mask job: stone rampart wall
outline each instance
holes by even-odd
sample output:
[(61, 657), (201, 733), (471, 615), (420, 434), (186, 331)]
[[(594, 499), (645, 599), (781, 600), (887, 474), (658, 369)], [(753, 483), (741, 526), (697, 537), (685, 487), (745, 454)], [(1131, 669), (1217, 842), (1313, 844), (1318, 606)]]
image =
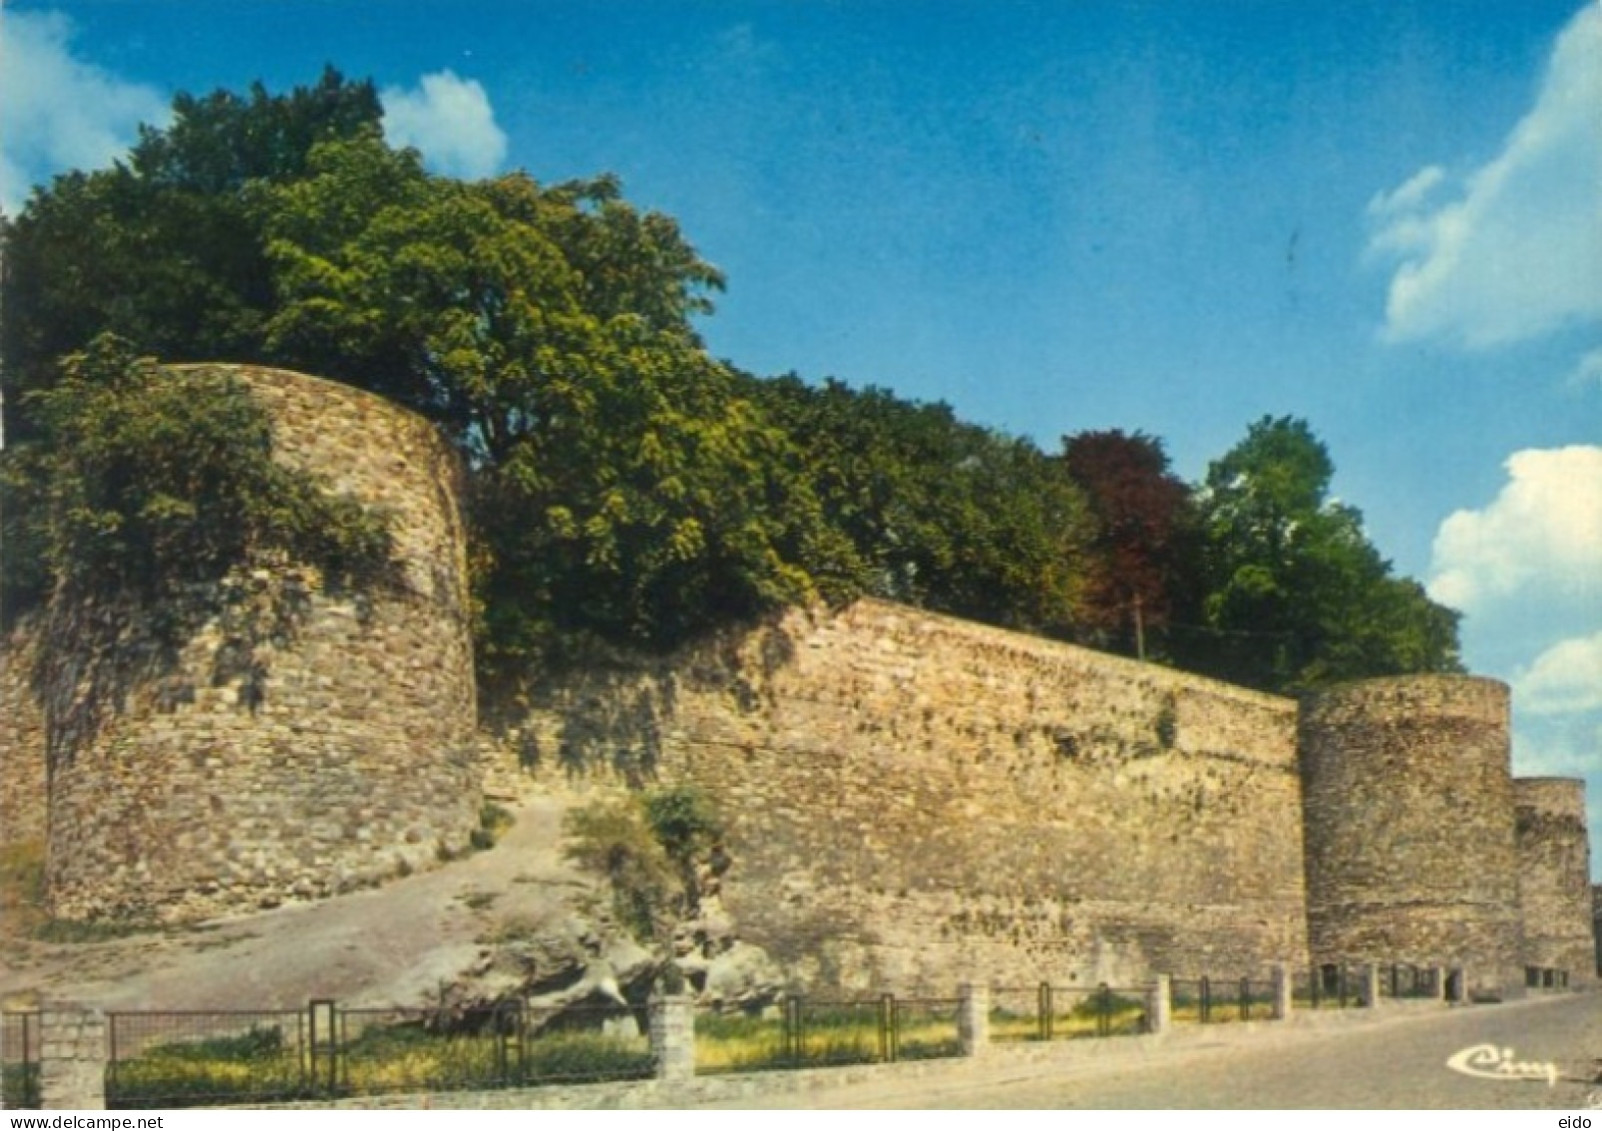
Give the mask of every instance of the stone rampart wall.
[(0, 847), (43, 841), (47, 826), (45, 737), (43, 712), (31, 686), (39, 639), (37, 623), (30, 617), (15, 625), (10, 632), (0, 635)]
[(1300, 794), (1296, 774), (1295, 703), (1160, 668), (867, 599), (838, 614), (796, 611), (765, 627), (699, 648), (643, 671), (592, 673), (554, 686), (509, 741), (528, 757), (698, 783), (711, 793), (732, 825), (723, 899), (745, 938), (766, 948), (805, 984), (910, 990), (952, 984), (974, 970), (1017, 985), (1131, 983), (1153, 972), (1239, 972), (1306, 959)]
[(1356, 682), (1310, 696), (1304, 703), (1300, 729), (1306, 821), (1309, 939), (1314, 962), (1409, 962), (1424, 965), (1467, 965), (1479, 987), (1512, 991), (1523, 985), (1510, 756), (1508, 688), (1497, 681), (1451, 676), (1416, 676)]
[(465, 597), (465, 548), (457, 506), (455, 457), (427, 423), (371, 395), (337, 384), (277, 371), (235, 368), (273, 415), (276, 458), (327, 477), (333, 489), (389, 511), (401, 576), (393, 582), (355, 593), (331, 592), (315, 570), (289, 564), (236, 572), (214, 586), (198, 587), (161, 614), (195, 626), (173, 651), (157, 647), (149, 609), (54, 601), (46, 631), (50, 822), (47, 887), (53, 914), (72, 919), (116, 915), (184, 919), (339, 891), (421, 867), (464, 848), (478, 817), (478, 782), (474, 753), (475, 703)]
[(1524, 937), (1524, 965), (1567, 972), (1570, 985), (1595, 981), (1595, 943), (1592, 918), (1589, 853), (1584, 779), (1538, 778), (1513, 780), (1520, 902)]

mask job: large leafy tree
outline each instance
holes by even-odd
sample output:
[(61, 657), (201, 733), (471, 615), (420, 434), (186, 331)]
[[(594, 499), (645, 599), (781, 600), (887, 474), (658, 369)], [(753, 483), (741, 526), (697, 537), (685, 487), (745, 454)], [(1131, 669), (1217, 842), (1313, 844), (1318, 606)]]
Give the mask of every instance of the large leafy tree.
[(1146, 632), (1153, 633), (1153, 643), (1162, 638), (1183, 593), (1195, 546), (1189, 486), (1169, 471), (1169, 460), (1159, 438), (1113, 430), (1081, 432), (1063, 438), (1063, 458), (1069, 475), (1086, 494), (1094, 524), (1091, 565), (1086, 587), (1083, 632), (1091, 642), (1128, 653), (1144, 652)]
[(1327, 497), (1334, 468), (1326, 448), (1302, 419), (1265, 417), (1249, 427), (1246, 438), (1210, 467), (1198, 499), (1205, 536), (1203, 623), (1181, 652), (1185, 664), (1234, 681), (1277, 691), (1296, 691), (1344, 679), (1408, 672), (1459, 670), (1456, 613), (1432, 602), (1416, 582), (1397, 577), (1363, 534), (1360, 512)]
[(315, 142), (377, 129), (382, 110), (371, 82), (351, 83), (329, 68), (317, 84), (274, 96), (257, 83), (245, 98), (223, 90), (202, 98), (180, 93), (173, 102), (174, 121), (164, 130), (145, 127), (128, 157), (105, 171), (68, 173), (35, 194), (4, 234), (4, 270), (0, 277), (0, 378), (6, 403), (8, 444), (33, 439), (42, 428), (23, 393), (53, 385), (61, 357), (82, 349), (100, 332), (113, 332), (168, 361), (263, 360), (263, 325), (274, 304), (273, 281), (258, 228), (249, 211), (247, 187), (262, 182), (281, 183), (301, 176)]
[(409, 404), (444, 424), (469, 460), (489, 656), (521, 657), (575, 631), (650, 645), (670, 644), (710, 623), (812, 595), (814, 587), (803, 562), (822, 529), (804, 483), (793, 474), (787, 439), (738, 394), (732, 373), (707, 357), (688, 320), (719, 280), (664, 217), (639, 214), (622, 202), (611, 179), (544, 188), (522, 173), (472, 184), (426, 174), (413, 152), (395, 152), (373, 136), (316, 147), (305, 179), (263, 189), (257, 202), (280, 300), (267, 325), (268, 353), (288, 364), (347, 377)]
[(959, 421), (947, 405), (909, 402), (877, 387), (857, 390), (832, 379), (814, 387), (793, 376), (748, 383), (753, 395), (805, 451), (807, 476), (832, 528), (847, 539), (852, 553), (836, 559), (836, 574), (864, 592), (988, 622), (1065, 636), (1071, 633), (1078, 616), (1088, 523), (1083, 497), (1060, 465), (1029, 442)]
[[(4, 372), (12, 449), (6, 453), (7, 534), (21, 503), (39, 497), (44, 422), (30, 393), (53, 386), (57, 360), (108, 328), (163, 358), (265, 362), (306, 369), (387, 395), (432, 417), (458, 443), (468, 468), (484, 658), (504, 666), (547, 650), (554, 639), (581, 634), (664, 645), (717, 621), (815, 592), (803, 561), (826, 557), (828, 536), (787, 439), (736, 393), (733, 375), (707, 357), (690, 324), (722, 282), (665, 216), (629, 207), (612, 177), (546, 187), (521, 174), (472, 184), (425, 173), (416, 154), (383, 143), (372, 84), (347, 82), (331, 70), (318, 85), (275, 97), (258, 86), (247, 95), (179, 96), (170, 128), (145, 131), (127, 161), (101, 173), (68, 175), (35, 196), (6, 236)], [(7, 594), (37, 600), (46, 578), (7, 568)]]

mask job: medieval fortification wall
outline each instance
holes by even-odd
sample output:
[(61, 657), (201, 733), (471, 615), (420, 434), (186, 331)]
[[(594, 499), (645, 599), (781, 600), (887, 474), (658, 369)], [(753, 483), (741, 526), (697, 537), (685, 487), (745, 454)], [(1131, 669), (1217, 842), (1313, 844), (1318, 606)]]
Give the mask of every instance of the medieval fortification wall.
[(1523, 961), (1543, 983), (1548, 980), (1547, 971), (1565, 971), (1570, 983), (1595, 981), (1593, 923), (1588, 903), (1590, 888), (1590, 862), (1583, 779), (1533, 778), (1514, 781), (1515, 829), (1519, 852), (1519, 894), (1524, 937)]
[[(399, 574), (395, 581), (362, 593), (331, 593), (314, 570), (289, 564), (240, 572), (186, 594), (179, 619), (195, 626), (176, 648), (156, 647), (147, 609), (53, 601), (33, 642), (7, 651), (3, 705), (34, 696), (17, 717), (43, 720), (44, 742), (7, 759), (29, 781), (48, 774), (46, 886), (51, 913), (71, 920), (111, 915), (181, 919), (339, 891), (435, 863), (440, 855), (463, 849), (477, 820), (478, 785), (473, 758), (475, 704), (465, 590), (464, 538), (457, 506), (455, 456), (427, 423), (369, 394), (324, 381), (262, 368), (232, 368), (272, 414), (276, 458), (324, 477), (333, 490), (389, 510)], [(4, 833), (8, 840), (38, 829), (37, 807)]]
[[(731, 824), (724, 902), (746, 937), (779, 956), (805, 979), (919, 988), (986, 970), (1010, 984), (1132, 982), (1153, 969), (1198, 973), (1255, 970), (1305, 956), (1305, 909), (1294, 703), (1181, 673), (867, 599), (836, 615), (795, 611), (771, 626), (638, 673), (596, 673), (556, 688), (524, 726), (524, 741), (561, 764), (605, 766), (626, 751), (626, 764), (708, 789)], [(598, 704), (616, 706), (598, 727)]]
[[(843, 611), (799, 610), (663, 658), (592, 667), (547, 683), (528, 705), (496, 718), (496, 739), (534, 773), (600, 781), (692, 781), (711, 794), (730, 826), (722, 900), (743, 938), (763, 946), (803, 983), (916, 990), (983, 975), (1003, 984), (1129, 982), (1156, 972), (1236, 975), (1277, 962), (1378, 960), (1466, 966), (1480, 985), (1522, 986), (1524, 966), (1590, 971), (1583, 798), (1572, 783), (1514, 785), (1509, 776), (1507, 688), (1491, 681), (1441, 676), (1365, 681), (1298, 703), (1149, 665), (867, 599)], [(239, 573), (195, 597), (195, 630), (159, 664), (127, 609), (53, 606), (0, 652), (0, 843), (47, 837), (51, 910), (67, 919), (129, 913), (177, 920), (326, 894), (429, 864), (462, 846), (476, 821), (475, 712), (455, 461), (427, 424), (361, 391), (280, 371), (234, 368), (273, 413), (279, 457), (392, 514), (402, 583), (361, 595), (330, 592), (314, 571), (288, 564)]]
[(1522, 983), (1517, 848), (1514, 835), (1508, 688), (1496, 681), (1458, 677), (1422, 676), (1351, 683), (1308, 698), (1301, 719), (1308, 888), (1309, 940), (1313, 961), (1445, 962), (1469, 966), (1473, 980), (1489, 985)]

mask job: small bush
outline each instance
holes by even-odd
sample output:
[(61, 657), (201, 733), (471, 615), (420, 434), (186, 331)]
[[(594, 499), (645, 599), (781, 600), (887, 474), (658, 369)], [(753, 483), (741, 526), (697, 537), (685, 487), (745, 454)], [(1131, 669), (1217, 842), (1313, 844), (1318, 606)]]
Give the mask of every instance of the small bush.
[(475, 851), (487, 850), (495, 845), (501, 836), (515, 822), (512, 813), (497, 803), (486, 801), (480, 806), (479, 817), (479, 826), (470, 832), (469, 845)]
[(640, 942), (651, 942), (664, 930), (677, 884), (667, 853), (648, 827), (641, 807), (634, 798), (611, 802), (598, 802), (568, 813), (565, 830), (571, 839), (565, 853), (579, 865), (606, 877), (611, 888), (616, 919)]

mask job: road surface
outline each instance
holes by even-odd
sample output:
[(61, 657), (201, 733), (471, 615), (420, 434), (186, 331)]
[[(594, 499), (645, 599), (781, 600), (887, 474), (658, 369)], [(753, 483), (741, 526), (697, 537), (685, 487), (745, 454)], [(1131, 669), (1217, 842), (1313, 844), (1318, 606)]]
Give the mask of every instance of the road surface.
[[(1087, 1058), (1064, 1057), (1029, 1063), (1001, 1049), (989, 1063), (953, 1062), (951, 1073), (913, 1079), (882, 1079), (847, 1087), (777, 1096), (766, 1106), (787, 1108), (1240, 1109), (1586, 1109), (1602, 1053), (1602, 992), (1510, 1003), (1344, 1019), (1327, 1027), (1217, 1026), (1213, 1032), (1188, 1032), (1166, 1046)], [(1447, 1067), (1448, 1058), (1481, 1044), (1524, 1065), (1551, 1064), (1559, 1074), (1557, 1081), (1473, 1077)]]

